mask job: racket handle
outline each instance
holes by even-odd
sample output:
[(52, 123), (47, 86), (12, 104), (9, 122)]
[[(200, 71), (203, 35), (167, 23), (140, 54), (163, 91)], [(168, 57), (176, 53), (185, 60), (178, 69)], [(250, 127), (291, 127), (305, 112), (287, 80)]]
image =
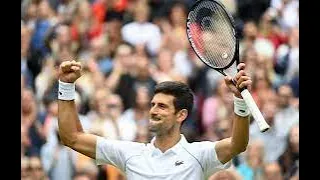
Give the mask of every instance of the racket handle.
[(270, 127), (266, 122), (263, 116), (257, 106), (253, 98), (250, 93), (247, 89), (245, 89), (241, 91), (241, 94), (243, 98), (250, 110), (252, 115), (257, 123), (260, 130), (260, 132), (264, 132), (268, 130)]

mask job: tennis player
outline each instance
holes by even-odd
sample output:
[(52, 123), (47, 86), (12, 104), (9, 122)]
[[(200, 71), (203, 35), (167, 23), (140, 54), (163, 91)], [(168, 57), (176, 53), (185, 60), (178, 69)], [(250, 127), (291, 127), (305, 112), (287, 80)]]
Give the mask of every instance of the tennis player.
[(240, 71), (236, 74), (235, 78), (237, 85), (233, 85), (230, 75), (225, 77), (225, 83), (234, 94), (234, 115), (232, 137), (213, 142), (207, 141), (189, 143), (181, 133), (180, 128), (182, 123), (189, 115), (193, 106), (193, 94), (187, 85), (179, 82), (162, 82), (156, 86), (154, 95), (151, 101), (149, 129), (157, 135), (147, 144), (134, 142), (111, 140), (91, 134), (86, 133), (85, 134), (79, 121), (77, 112), (74, 100), (75, 96), (75, 82), (81, 75), (81, 71), (82, 67), (80, 63), (75, 61), (65, 61), (59, 66), (58, 120), (60, 137), (63, 144), (89, 157), (95, 159), (97, 165), (108, 164), (115, 166), (125, 174), (128, 180), (160, 179), (185, 180), (195, 180), (206, 179), (214, 173), (220, 170), (227, 168), (231, 165), (231, 159), (238, 154), (246, 150), (249, 138), (249, 111), (238, 89), (251, 86), (251, 78), (244, 72), (245, 64), (241, 63), (237, 66)]

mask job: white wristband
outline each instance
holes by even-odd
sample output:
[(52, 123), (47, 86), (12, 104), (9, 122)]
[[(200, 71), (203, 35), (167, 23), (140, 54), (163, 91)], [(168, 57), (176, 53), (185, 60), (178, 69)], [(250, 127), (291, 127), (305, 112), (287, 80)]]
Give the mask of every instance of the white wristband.
[(59, 100), (74, 100), (75, 98), (75, 83), (66, 83), (59, 80), (58, 97)]
[(249, 115), (250, 115), (250, 111), (247, 106), (247, 105), (244, 100), (234, 96), (234, 110), (235, 114), (239, 115), (237, 116), (245, 117)]

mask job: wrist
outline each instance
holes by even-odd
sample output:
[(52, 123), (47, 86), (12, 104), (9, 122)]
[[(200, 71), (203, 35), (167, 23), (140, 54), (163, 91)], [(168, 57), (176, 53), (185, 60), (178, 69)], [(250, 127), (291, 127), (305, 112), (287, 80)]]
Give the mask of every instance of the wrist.
[(58, 99), (61, 100), (74, 100), (75, 98), (75, 83), (72, 83), (64, 82), (59, 79), (58, 95)]
[(250, 111), (247, 105), (243, 99), (241, 98), (243, 97), (240, 98), (235, 95), (234, 96), (234, 113), (238, 115), (238, 116), (245, 117), (246, 117), (250, 115)]

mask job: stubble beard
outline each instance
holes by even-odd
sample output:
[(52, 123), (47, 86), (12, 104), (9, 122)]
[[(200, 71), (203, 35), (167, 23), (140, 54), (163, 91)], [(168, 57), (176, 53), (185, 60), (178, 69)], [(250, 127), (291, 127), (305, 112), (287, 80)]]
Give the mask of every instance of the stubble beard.
[(153, 125), (149, 125), (149, 131), (156, 134), (158, 136), (165, 136), (173, 133), (175, 128), (175, 125), (170, 126), (172, 127), (166, 127), (162, 125), (164, 124), (159, 124), (152, 126)]

